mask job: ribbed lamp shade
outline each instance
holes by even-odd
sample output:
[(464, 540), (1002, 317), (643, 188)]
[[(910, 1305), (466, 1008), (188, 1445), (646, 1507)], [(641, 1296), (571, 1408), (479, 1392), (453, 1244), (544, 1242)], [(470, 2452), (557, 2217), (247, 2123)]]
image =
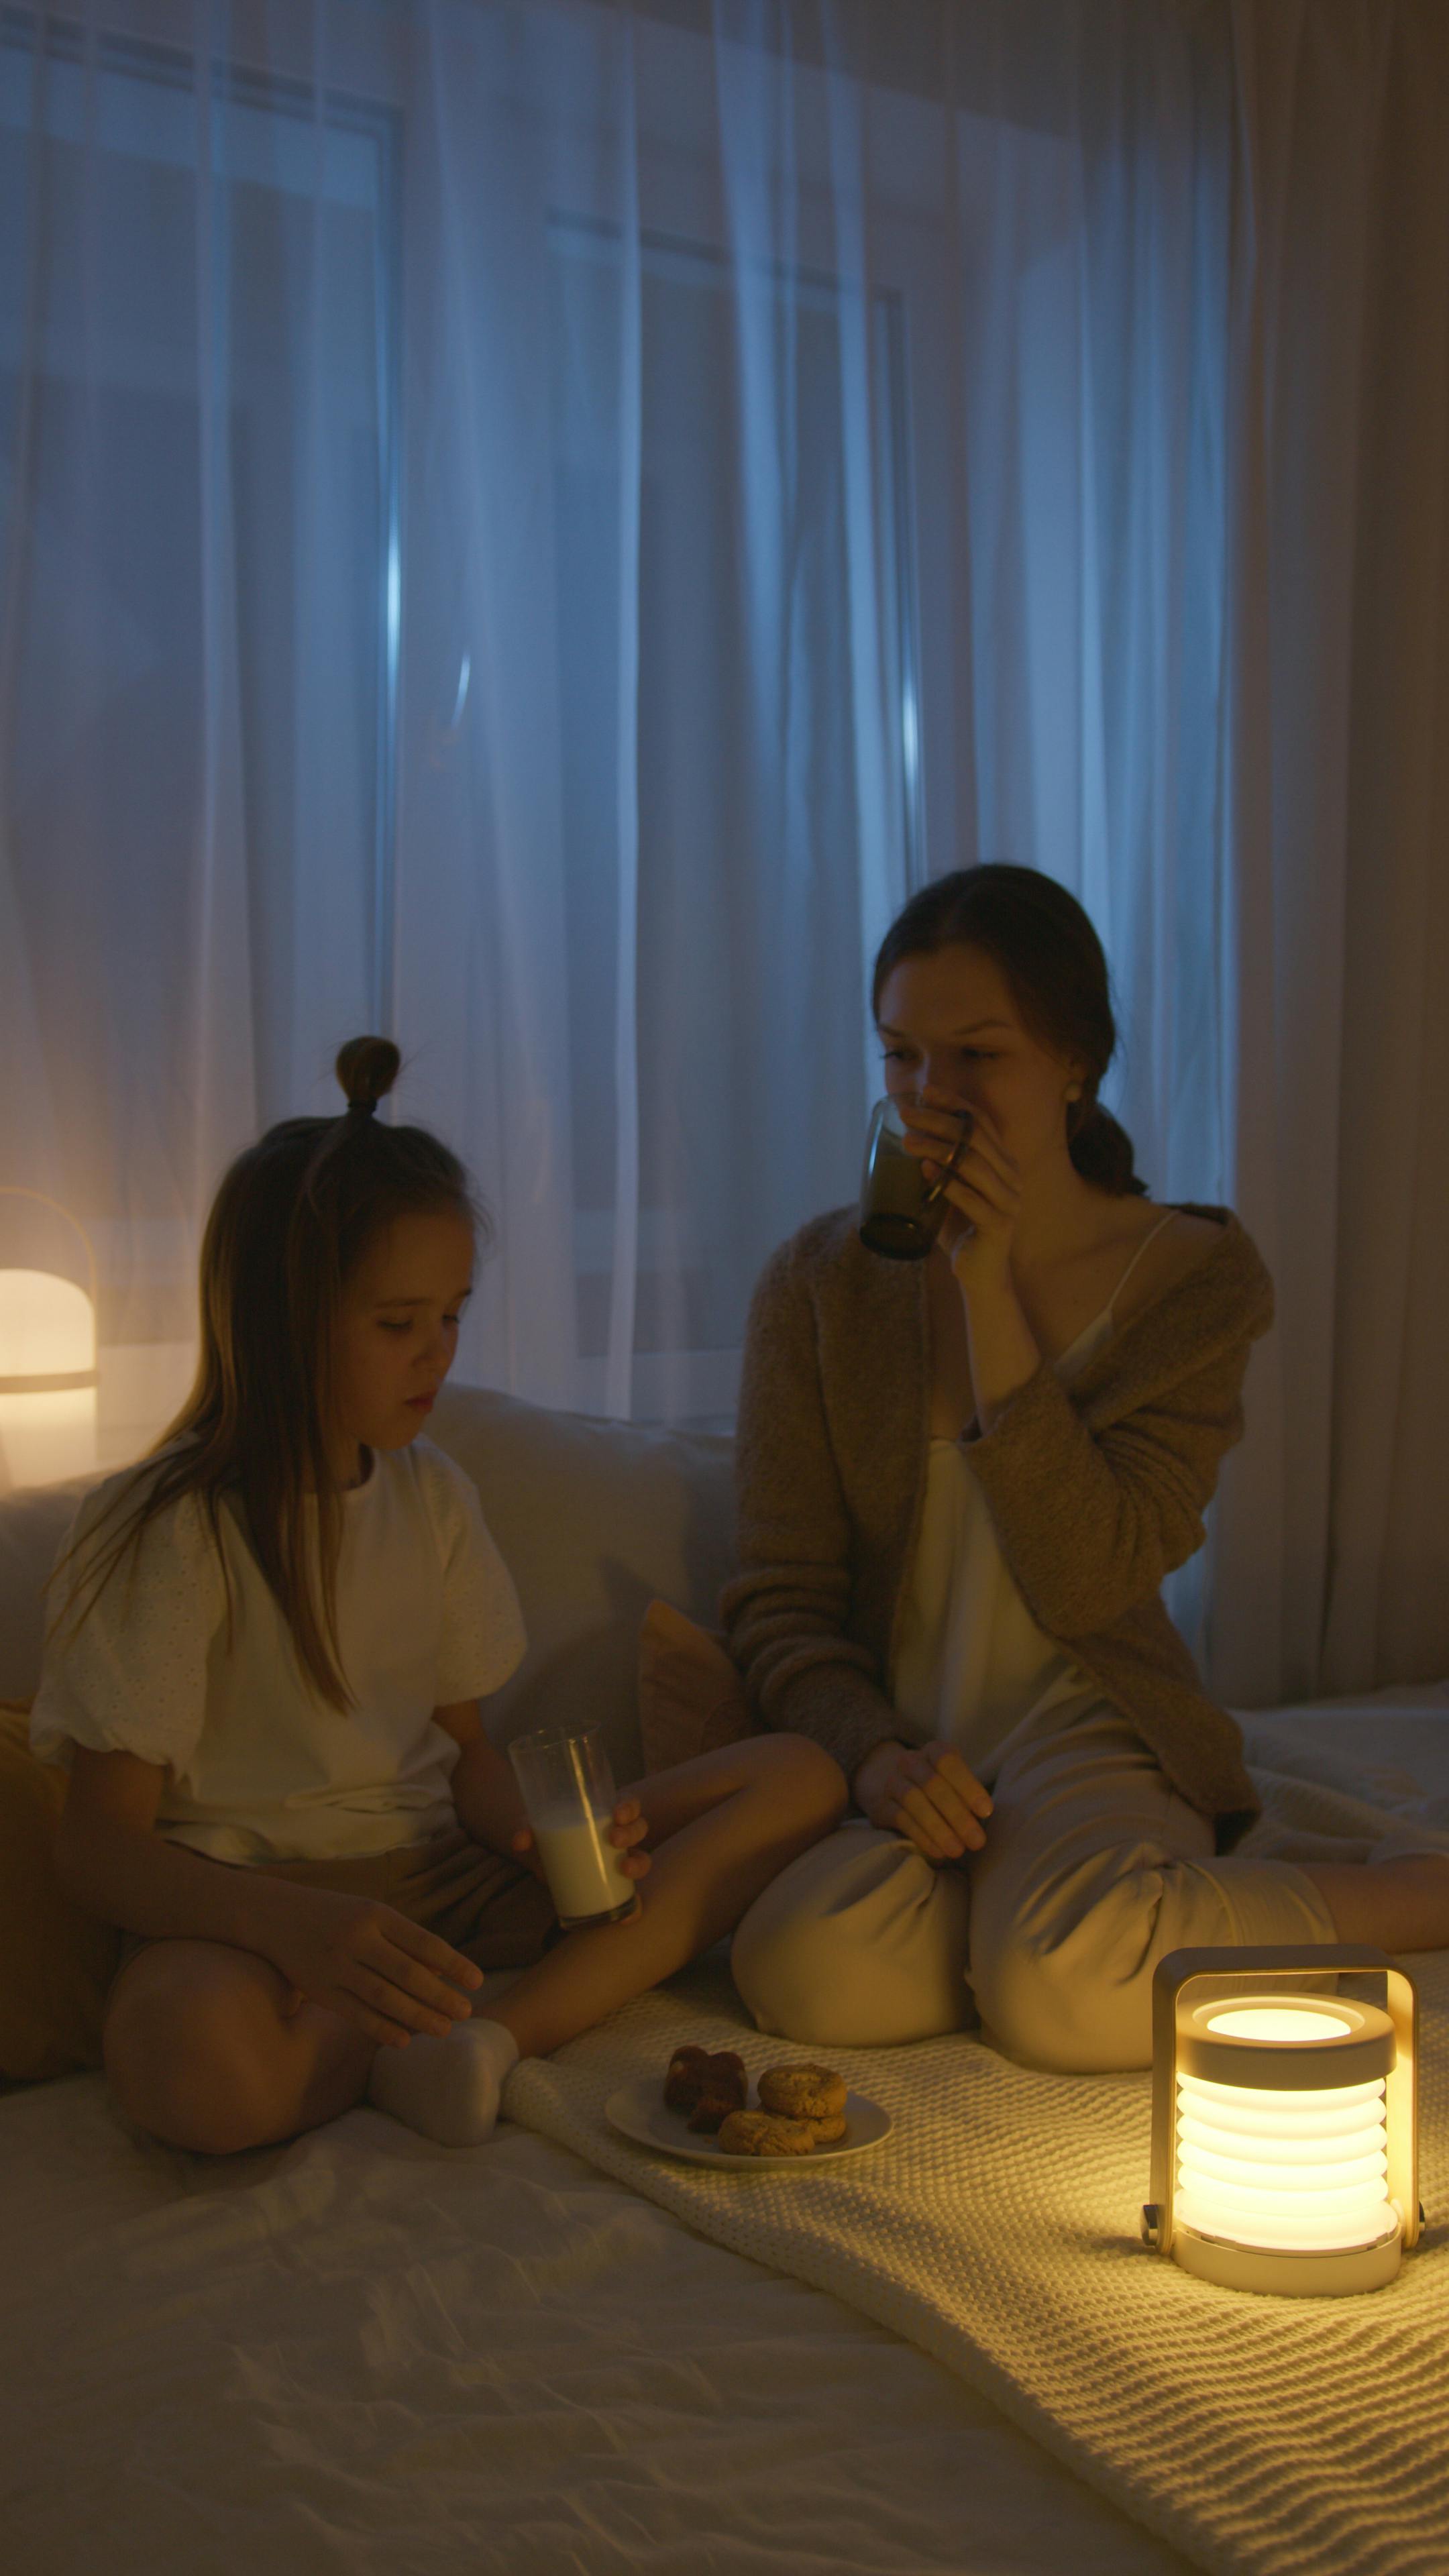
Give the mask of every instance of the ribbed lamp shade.
[[(1184, 2267), (1223, 2286), (1301, 2295), (1341, 2294), (1385, 2285), (1419, 2228), (1414, 2128), (1415, 2007), (1412, 1983), (1381, 1952), (1335, 1946), (1309, 1952), (1229, 1949), (1175, 1953), (1160, 1965), (1155, 1986), (1154, 2199), (1144, 2212), (1144, 2237)], [(1384, 2003), (1315, 1990), (1344, 1970), (1356, 1985), (1382, 1983)]]

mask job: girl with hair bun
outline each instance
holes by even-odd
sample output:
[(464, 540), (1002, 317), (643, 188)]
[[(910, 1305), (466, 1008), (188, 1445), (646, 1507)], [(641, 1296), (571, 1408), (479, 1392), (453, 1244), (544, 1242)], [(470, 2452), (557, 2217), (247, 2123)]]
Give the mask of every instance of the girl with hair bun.
[(737, 1437), (740, 1570), (723, 1597), (731, 1644), (763, 1723), (795, 1729), (829, 1749), (851, 1784), (855, 1816), (777, 1877), (741, 1923), (732, 1952), (736, 1982), (761, 2028), (818, 2047), (920, 2038), (982, 2022), (1008, 2052), (1042, 2068), (1089, 2071), (1149, 2065), (1153, 1969), (1176, 1947), (1358, 1940), (1396, 1951), (1449, 1943), (1449, 1860), (1387, 1848), (1374, 1863), (1295, 1863), (1237, 1845), (1260, 1808), (1235, 1721), (1210, 1700), (1159, 1596), (1163, 1577), (1197, 1551), (1222, 1456), (1242, 1434), (1241, 1388), (1252, 1343), (1272, 1322), (1272, 1284), (1249, 1237), (1227, 1209), (1150, 1203), (1126, 1135), (1097, 1097), (1116, 1045), (1106, 963), (1091, 921), (1063, 886), (1031, 868), (985, 865), (942, 877), (909, 902), (882, 942), (871, 990), (888, 1091), (898, 1096), (910, 1151), (945, 1201), (945, 1224), (924, 1260), (885, 1260), (862, 1244), (854, 1208), (811, 1221), (765, 1268), (749, 1318)]
[[(223, 2153), (292, 2136), (365, 2099), (442, 2144), (472, 2146), (491, 2134), (502, 2084), (520, 2055), (546, 2053), (668, 1975), (728, 1929), (779, 1868), (837, 1820), (845, 1783), (820, 1747), (789, 1737), (712, 1752), (623, 1793), (610, 1830), (624, 1876), (641, 1883), (634, 1918), (560, 1934), (509, 1764), (485, 1734), (478, 1705), (516, 1670), (526, 1645), (517, 1597), (467, 1475), (420, 1434), (454, 1354), (483, 1217), (458, 1158), (426, 1130), (376, 1118), (401, 1061), (389, 1041), (363, 1036), (339, 1053), (342, 1115), (282, 1121), (236, 1159), (221, 1182), (202, 1243), (199, 1373), (185, 1407), (150, 1456), (85, 1499), (55, 1574), (60, 1597), (30, 1728), (36, 1752), (71, 1764), (56, 1870), (74, 1900), (127, 1934), (106, 2009), (103, 2056), (117, 2100), (138, 2124), (172, 2145)], [(524, 1971), (497, 2001), (477, 2000), (485, 1968)]]

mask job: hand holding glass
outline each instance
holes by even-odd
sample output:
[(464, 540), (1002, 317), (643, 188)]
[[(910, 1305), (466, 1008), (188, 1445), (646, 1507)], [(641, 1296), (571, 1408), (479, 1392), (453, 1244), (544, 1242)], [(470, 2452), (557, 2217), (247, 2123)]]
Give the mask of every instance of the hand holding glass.
[(900, 1097), (888, 1096), (875, 1105), (868, 1134), (861, 1188), (859, 1233), (865, 1246), (882, 1257), (901, 1260), (923, 1259), (932, 1249), (946, 1214), (945, 1186), (971, 1136), (973, 1123), (970, 1112), (960, 1112), (961, 1135), (945, 1169), (933, 1183), (926, 1182), (920, 1160), (908, 1152), (904, 1141), (907, 1131)]
[(610, 1765), (597, 1728), (543, 1728), (516, 1738), (507, 1748), (546, 1879), (562, 1926), (571, 1929), (623, 1920), (638, 1902), (634, 1880), (622, 1870), (623, 1855), (609, 1839), (616, 1796)]

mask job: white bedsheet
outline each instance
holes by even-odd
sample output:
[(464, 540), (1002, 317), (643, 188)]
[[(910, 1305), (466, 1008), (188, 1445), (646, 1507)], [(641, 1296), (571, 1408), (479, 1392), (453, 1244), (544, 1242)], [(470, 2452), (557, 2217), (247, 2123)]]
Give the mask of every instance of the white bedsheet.
[(15, 2576), (321, 2576), (321, 2571), (434, 2576), (1005, 2576), (1072, 2567), (1081, 2576), (1170, 2576), (1185, 2563), (1085, 2488), (933, 2360), (822, 2293), (701, 2240), (669, 2215), (549, 2142), (509, 2128), (477, 2155), (449, 2155), (365, 2109), (292, 2146), (215, 2165), (144, 2144), (119, 2125), (97, 2077), (38, 2088), (0, 2103), (0, 2179), (7, 2253), (0, 2295), (0, 2565)]

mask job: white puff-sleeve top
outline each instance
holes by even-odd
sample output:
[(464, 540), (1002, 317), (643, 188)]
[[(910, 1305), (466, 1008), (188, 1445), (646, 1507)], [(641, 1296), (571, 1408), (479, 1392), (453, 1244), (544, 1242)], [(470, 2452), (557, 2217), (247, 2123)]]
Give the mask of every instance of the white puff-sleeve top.
[(55, 1607), (60, 1616), (31, 1718), (31, 1746), (41, 1758), (68, 1760), (72, 1746), (127, 1751), (167, 1772), (155, 1829), (218, 1860), (357, 1857), (420, 1842), (457, 1824), (450, 1783), (460, 1748), (432, 1712), (497, 1690), (520, 1663), (527, 1643), (515, 1586), (487, 1529), (473, 1482), (433, 1444), (420, 1438), (396, 1453), (373, 1452), (366, 1480), (347, 1493), (336, 1596), (342, 1669), (356, 1706), (341, 1712), (322, 1699), (299, 1662), (284, 1616), (229, 1502), (219, 1513), (225, 1572), (199, 1500), (189, 1495), (158, 1517), (76, 1626), (63, 1617), (74, 1584), (86, 1592), (87, 1541), (135, 1470), (110, 1479), (83, 1502), (66, 1545), (78, 1544)]

